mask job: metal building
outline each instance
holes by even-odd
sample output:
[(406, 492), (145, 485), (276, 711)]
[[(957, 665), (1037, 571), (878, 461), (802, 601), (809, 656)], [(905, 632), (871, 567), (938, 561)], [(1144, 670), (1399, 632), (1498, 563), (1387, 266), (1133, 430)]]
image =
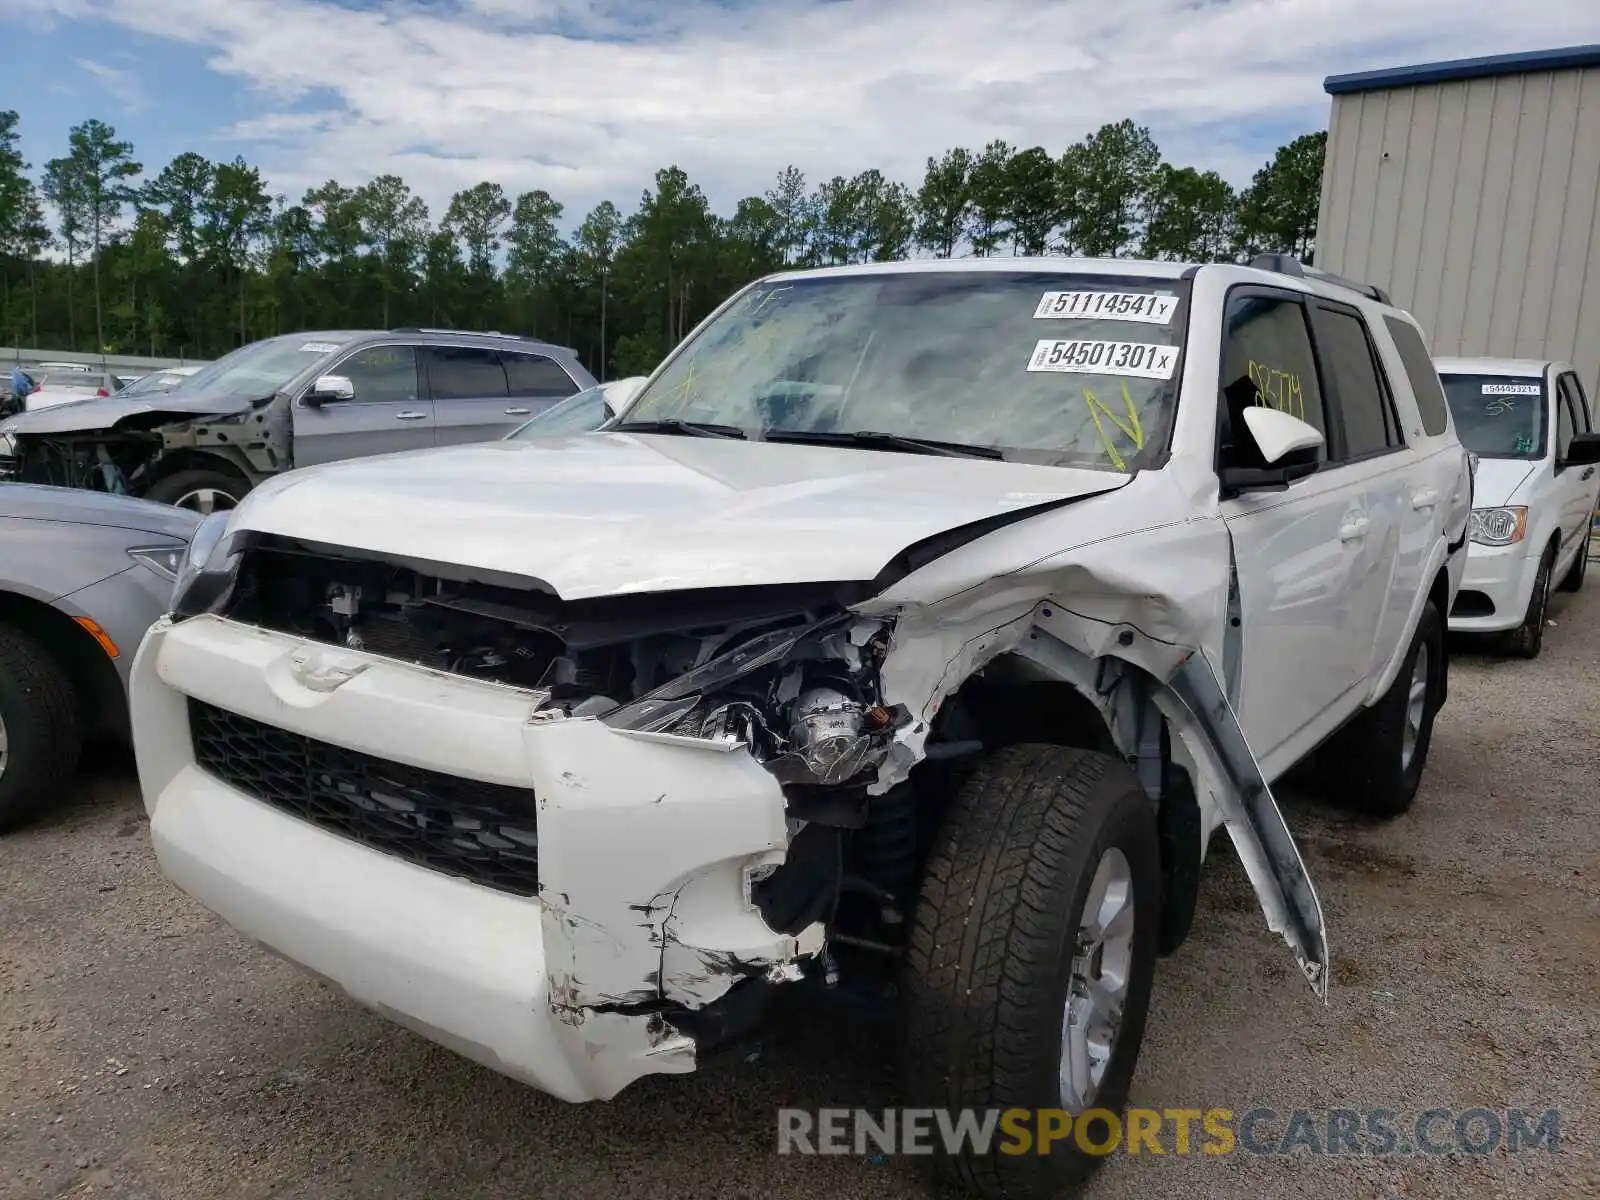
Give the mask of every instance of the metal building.
[(1332, 105), (1314, 262), (1333, 272), (1380, 286), (1428, 330), (1433, 354), (1565, 359), (1576, 367), (1592, 401), (1600, 392), (1600, 44), (1334, 76), (1324, 80)]

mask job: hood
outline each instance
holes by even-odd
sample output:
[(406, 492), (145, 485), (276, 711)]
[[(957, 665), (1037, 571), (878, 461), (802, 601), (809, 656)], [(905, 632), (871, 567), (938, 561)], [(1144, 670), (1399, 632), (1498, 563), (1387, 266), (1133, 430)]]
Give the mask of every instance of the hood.
[(1511, 503), (1516, 492), (1542, 464), (1524, 459), (1513, 459), (1480, 457), (1474, 482), (1473, 503), (1474, 508), (1498, 507)]
[(221, 416), (249, 410), (251, 401), (234, 396), (209, 393), (201, 390), (191, 394), (155, 393), (132, 397), (96, 397), (59, 404), (18, 414), (0, 423), (0, 432), (32, 435), (109, 430), (127, 418), (153, 413), (183, 421), (199, 416)]
[(201, 518), (188, 510), (128, 497), (52, 486), (0, 482), (0, 517), (103, 526), (138, 531), (188, 541)]
[(922, 540), (961, 526), (1118, 488), (1129, 476), (1103, 471), (849, 449), (656, 435), (590, 433), (570, 437), (480, 444), (355, 460), (285, 473), (256, 488), (237, 509), (230, 526), (390, 557), (445, 563), (540, 580), (564, 599), (709, 587), (872, 580), (902, 551)]

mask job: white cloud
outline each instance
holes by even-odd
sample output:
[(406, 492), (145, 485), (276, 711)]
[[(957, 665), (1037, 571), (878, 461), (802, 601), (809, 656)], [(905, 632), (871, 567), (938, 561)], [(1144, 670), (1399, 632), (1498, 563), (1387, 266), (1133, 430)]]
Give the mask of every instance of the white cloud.
[(193, 45), (214, 72), (239, 80), (261, 98), (261, 112), (229, 132), (289, 196), (330, 177), (352, 184), (384, 171), (401, 174), (440, 212), (451, 191), (489, 177), (513, 192), (544, 186), (565, 203), (572, 219), (603, 198), (630, 208), (658, 166), (680, 164), (725, 212), (739, 196), (766, 189), (783, 165), (797, 164), (812, 182), (874, 166), (915, 185), (926, 158), (956, 144), (977, 147), (995, 137), (1059, 151), (1103, 122), (1129, 116), (1151, 126), (1169, 159), (1217, 169), (1243, 183), (1277, 142), (1260, 130), (1322, 128), (1329, 105), (1320, 85), (1327, 74), (1407, 62), (1571, 44), (1593, 36), (1594, 0), (1546, 0), (1510, 7), (1455, 0), (1128, 0), (1102, 6), (1085, 0), (723, 0), (388, 0), (368, 10), (312, 0), (11, 0), (25, 9), (100, 21)]
[(130, 110), (140, 110), (148, 105), (148, 97), (141, 81), (133, 72), (90, 59), (78, 57), (73, 60), (77, 66), (94, 77), (107, 94)]

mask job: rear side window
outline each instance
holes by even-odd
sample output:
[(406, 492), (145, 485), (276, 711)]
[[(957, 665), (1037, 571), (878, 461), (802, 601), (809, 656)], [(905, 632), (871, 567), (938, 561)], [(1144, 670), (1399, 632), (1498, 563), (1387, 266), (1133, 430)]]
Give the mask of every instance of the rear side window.
[(1316, 309), (1317, 344), (1334, 392), (1334, 405), (1343, 432), (1340, 460), (1355, 460), (1403, 446), (1386, 384), (1364, 323), (1354, 313), (1318, 305)]
[(562, 398), (575, 394), (579, 389), (562, 367), (553, 360), (542, 355), (502, 352), (501, 357), (507, 377), (510, 396), (525, 398)]
[(1243, 411), (1254, 404), (1275, 407), (1309, 423), (1327, 436), (1324, 406), (1303, 305), (1297, 300), (1250, 292), (1235, 292), (1230, 297), (1225, 311), (1221, 388), (1225, 403), (1219, 435), (1224, 464), (1240, 466), (1256, 465), (1238, 434)]
[(1398, 349), (1401, 360), (1417, 402), (1424, 431), (1431, 436), (1445, 433), (1448, 423), (1446, 398), (1436, 369), (1417, 329), (1410, 323), (1391, 316), (1385, 316), (1385, 324)]
[(428, 359), (432, 399), (436, 401), (453, 399), (504, 398), (509, 395), (506, 374), (496, 351), (484, 348), (431, 346), (424, 349)]

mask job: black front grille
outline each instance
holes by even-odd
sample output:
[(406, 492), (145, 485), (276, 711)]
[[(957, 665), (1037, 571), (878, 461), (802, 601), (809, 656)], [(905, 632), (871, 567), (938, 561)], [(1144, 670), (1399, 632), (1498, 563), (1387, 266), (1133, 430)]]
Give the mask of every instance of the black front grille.
[(445, 775), (335, 746), (190, 699), (189, 704), (191, 733), (197, 764), (224, 782), (293, 816), (367, 846), (442, 873), (518, 895), (531, 896), (538, 892), (536, 807), (534, 791)]

